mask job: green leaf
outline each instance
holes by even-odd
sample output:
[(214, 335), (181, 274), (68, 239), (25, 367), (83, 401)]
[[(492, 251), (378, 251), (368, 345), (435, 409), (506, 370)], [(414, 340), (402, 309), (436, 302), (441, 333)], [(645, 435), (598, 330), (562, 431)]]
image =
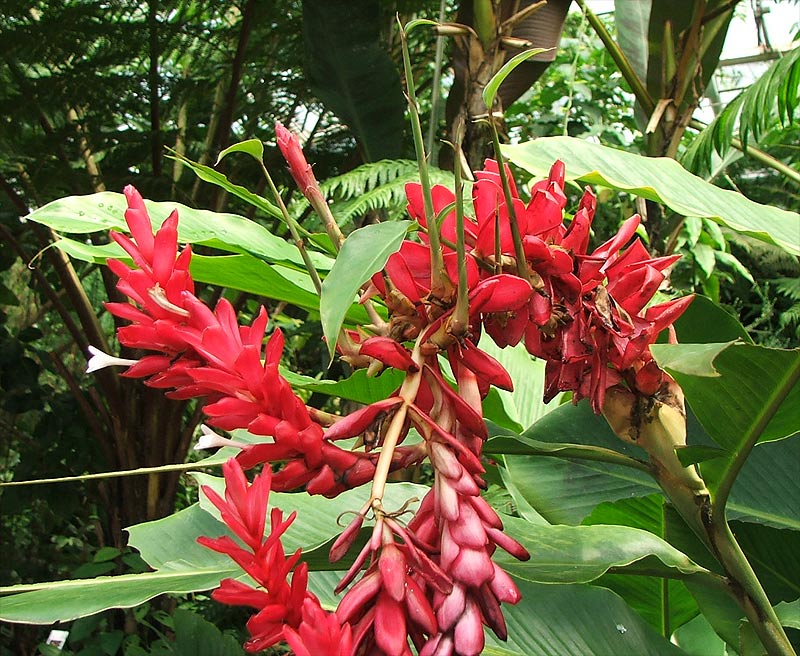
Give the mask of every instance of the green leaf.
[(627, 568), (634, 573), (639, 566), (647, 567), (645, 571), (669, 575), (673, 570), (687, 576), (708, 573), (678, 550), (648, 531), (624, 526), (597, 525), (589, 526), (566, 526), (537, 524), (516, 517), (503, 517), (503, 522), (507, 533), (519, 541), (531, 554), (530, 560), (522, 562), (503, 552), (498, 552), (494, 559), (507, 571), (517, 577), (538, 583), (588, 583), (600, 577), (611, 568)]
[(339, 331), (344, 320), (347, 310), (351, 306), (360, 287), (374, 274), (382, 269), (391, 255), (399, 250), (411, 221), (399, 221), (367, 225), (353, 232), (347, 237), (329, 274), (323, 281), (320, 300), (320, 311), (323, 333), (327, 341), (330, 357), (334, 353)]
[(263, 144), (260, 139), (250, 139), (245, 141), (234, 144), (228, 147), (221, 152), (219, 154), (215, 165), (217, 165), (229, 154), (235, 152), (240, 152), (248, 154), (254, 159), (261, 163), (263, 160), (264, 149)]
[(680, 344), (680, 349), (675, 349), (669, 344), (655, 344), (651, 346), (651, 352), (661, 368), (668, 369), (672, 371), (699, 377), (718, 377), (719, 375), (713, 365), (716, 356), (735, 342), (728, 342), (720, 344)]
[(788, 602), (800, 598), (800, 531), (775, 528), (750, 522), (734, 521), (731, 525), (731, 529), (772, 603), (780, 601)]
[(676, 453), (680, 462), (684, 466), (688, 466), (716, 458), (728, 455), (726, 451), (717, 447), (701, 445), (695, 445), (676, 448)]
[(673, 632), (672, 641), (690, 656), (728, 656), (725, 641), (720, 638), (702, 613)]
[(752, 340), (737, 318), (705, 296), (696, 295), (693, 301), (675, 323), (675, 327), (678, 339), (681, 343), (694, 344), (729, 342), (738, 340), (747, 343), (752, 343)]
[(513, 347), (499, 348), (485, 332), (479, 342), (479, 348), (499, 361), (511, 376), (514, 383), (514, 391), (498, 390), (498, 394), (509, 417), (526, 428), (549, 411), (558, 406), (558, 397), (546, 405), (542, 400), (544, 392), (544, 378), (545, 362), (530, 355), (522, 343)]
[[(797, 483), (797, 464), (800, 460), (800, 438), (759, 444), (753, 449), (735, 482), (727, 508), (728, 516), (732, 519), (744, 519), (781, 529), (800, 531), (800, 487)], [(718, 481), (715, 477), (721, 467), (726, 465), (727, 459), (718, 458), (699, 464), (704, 478), (713, 491)]]
[(2, 593), (19, 592), (13, 595), (0, 598), (0, 620), (31, 624), (49, 624), (68, 621), (112, 608), (129, 608), (139, 605), (162, 593), (187, 593), (216, 588), (222, 578), (239, 576), (242, 571), (230, 560), (230, 565), (225, 569), (204, 570), (199, 568), (163, 571), (119, 576), (107, 576), (90, 579), (63, 581), (36, 585), (37, 589), (30, 591), (32, 587), (18, 586), (2, 589)]
[(491, 112), (497, 92), (501, 84), (512, 71), (523, 62), (536, 55), (549, 50), (544, 48), (533, 48), (519, 53), (507, 61), (493, 76), (483, 89), (482, 96), (487, 109)]
[(281, 368), (281, 373), (295, 389), (306, 390), (365, 404), (369, 404), (388, 397), (403, 383), (404, 373), (393, 369), (384, 370), (378, 377), (368, 377), (366, 368), (357, 370), (348, 378), (338, 381), (317, 379), (295, 373), (285, 368)]
[(354, 3), (347, 0), (303, 0), (303, 34), (306, 57), (306, 78), (314, 94), (349, 127), (360, 142), (367, 160), (394, 159), (403, 154), (402, 139), (405, 127), (404, 115), (405, 105), (398, 70), (381, 41), (381, 14), (377, 3), (367, 2)]
[(714, 249), (709, 245), (702, 243), (698, 243), (691, 249), (691, 253), (698, 266), (705, 276), (707, 278), (711, 276), (714, 270), (716, 262)]
[(781, 350), (752, 345), (734, 343), (722, 349), (713, 360), (714, 366), (720, 375), (716, 378), (700, 377), (694, 372), (687, 371), (687, 364), (697, 353), (697, 345), (654, 345), (652, 351), (657, 363), (671, 372), (683, 389), (687, 400), (706, 432), (721, 446), (734, 453), (756, 433), (760, 442), (779, 440), (797, 433), (800, 428), (800, 350)]
[(553, 585), (517, 581), (523, 600), (517, 605), (503, 607), (509, 634), (507, 643), (498, 640), (487, 631), (487, 643), (482, 653), (486, 656), (562, 656), (569, 655), (592, 656), (680, 656), (684, 653), (657, 633), (616, 594), (608, 590), (585, 585)]
[[(230, 570), (238, 567), (225, 555), (208, 549), (197, 543), (196, 538), (200, 536), (218, 537), (222, 535), (232, 535), (225, 525), (216, 517), (205, 511), (200, 504), (196, 503), (187, 508), (161, 519), (142, 523), (125, 529), (129, 535), (129, 545), (138, 550), (144, 561), (154, 569), (160, 571), (207, 570)], [(171, 539), (164, 539), (164, 535), (169, 535)]]
[(756, 203), (736, 192), (720, 189), (691, 174), (672, 159), (644, 157), (570, 137), (547, 137), (516, 145), (503, 146), (503, 151), (510, 161), (538, 177), (546, 177), (554, 160), (559, 159), (566, 163), (566, 179), (601, 185), (663, 203), (680, 215), (704, 217), (737, 231), (778, 246), (790, 253), (800, 256), (800, 244), (797, 239), (800, 229), (800, 214)]
[[(217, 512), (203, 496), (202, 505), (196, 504), (168, 517), (129, 528), (130, 543), (156, 571), (140, 574), (15, 586), (0, 588), (0, 594), (11, 595), (0, 598), (0, 619), (11, 622), (49, 624), (58, 621), (66, 621), (112, 608), (126, 608), (138, 605), (160, 594), (193, 592), (215, 588), (222, 578), (243, 576), (242, 570), (226, 556), (200, 546), (195, 539), (201, 535), (213, 537), (231, 533), (210, 511)], [(298, 517), (288, 531), (283, 542), (288, 553), (300, 547), (313, 563), (320, 563), (327, 552), (318, 550), (343, 530), (336, 521), (342, 513), (359, 510), (369, 497), (369, 486), (363, 486), (346, 492), (335, 499), (312, 497), (304, 493), (293, 494), (275, 493), (270, 495), (271, 505), (281, 507), (287, 515), (294, 510), (298, 511)], [(409, 483), (390, 483), (386, 491), (387, 508), (398, 508), (412, 497), (421, 498), (429, 488)], [(196, 474), (200, 481), (221, 489), (224, 484), (222, 479)]]
[(648, 50), (648, 30), (651, 7), (651, 0), (614, 0), (614, 19), (619, 45), (639, 79), (644, 83), (647, 78)]
[[(564, 459), (558, 456), (565, 443), (599, 446), (633, 457), (646, 458), (646, 454), (639, 448), (621, 441), (611, 432), (604, 418), (593, 414), (587, 403), (582, 402), (576, 406), (565, 404), (546, 415), (525, 432), (524, 437), (553, 445), (551, 457), (515, 455), (505, 456), (508, 473), (523, 498), (538, 512), (554, 523), (578, 524), (600, 503), (631, 497), (640, 497), (661, 491), (653, 480), (639, 471), (624, 467), (579, 459), (577, 452), (563, 451)], [(754, 449), (736, 481), (727, 508), (730, 517), (755, 521), (779, 528), (800, 529), (800, 486), (795, 485), (796, 463), (800, 461), (800, 439), (762, 443)], [(715, 446), (689, 408), (688, 425), (688, 445)], [(714, 472), (708, 468), (723, 466), (728, 458), (717, 458), (700, 464), (704, 477), (712, 489), (715, 484)], [(494, 440), (510, 440), (509, 430), (492, 430), (489, 434), (498, 436), (487, 441), (486, 452), (492, 453)], [(526, 442), (518, 441), (523, 449)]]
[(772, 127), (792, 125), (800, 94), (798, 80), (800, 76), (800, 46), (780, 57), (763, 73), (759, 79), (744, 90), (725, 107), (706, 128), (694, 138), (682, 161), (690, 170), (700, 173), (709, 171), (715, 150), (721, 157), (725, 155), (737, 130), (740, 141), (746, 147), (751, 137), (757, 143)]
[[(153, 229), (157, 230), (171, 212), (177, 209), (179, 216), (178, 236), (181, 242), (201, 244), (237, 253), (248, 253), (270, 262), (290, 263), (303, 268), (303, 262), (295, 247), (283, 239), (272, 234), (259, 224), (240, 216), (195, 209), (176, 203), (145, 200), (145, 204), (151, 219)], [(81, 234), (112, 229), (127, 231), (124, 215), (127, 205), (124, 195), (112, 192), (103, 192), (85, 196), (72, 196), (56, 200), (30, 213), (28, 219), (47, 226), (58, 233)], [(311, 257), (318, 269), (327, 270), (332, 266), (332, 259), (314, 252)]]
[[(551, 457), (516, 455), (505, 455), (505, 462), (508, 472), (519, 492), (531, 506), (550, 522), (560, 524), (579, 524), (599, 503), (635, 496), (643, 496), (660, 490), (655, 482), (641, 471), (627, 467), (577, 458), (579, 451), (568, 449), (569, 445), (587, 445), (599, 447), (631, 457), (640, 458), (646, 456), (640, 448), (621, 441), (613, 433), (604, 419), (594, 414), (587, 402), (576, 405), (563, 405), (544, 416), (521, 436), (526, 439), (553, 445)], [(511, 439), (507, 431), (492, 431), (492, 435), (502, 435), (501, 439)], [(492, 438), (487, 442), (486, 451), (490, 453), (495, 449)]]
[[(664, 634), (688, 621), (697, 614), (698, 610), (696, 603), (682, 581), (664, 577), (670, 576), (667, 571), (658, 576), (658, 569), (644, 570), (648, 563), (646, 559), (638, 567), (639, 573), (647, 572), (650, 576), (619, 574), (607, 574), (595, 581), (596, 585), (610, 588), (619, 594), (658, 631)], [(673, 532), (671, 519), (682, 521), (669, 511), (664, 498), (660, 493), (647, 496), (621, 500), (611, 503), (601, 503), (583, 523), (587, 525), (618, 525), (641, 529), (671, 542)], [(693, 577), (699, 584), (703, 577)], [(637, 568), (626, 570), (637, 573)]]
[(212, 168), (188, 159), (179, 155), (174, 156), (194, 172), (198, 178), (221, 188), (258, 209), (268, 216), (283, 221), (283, 215), (277, 207), (265, 198), (248, 190), (244, 187), (230, 182), (226, 176)]
[[(297, 517), (282, 539), (287, 554), (301, 547), (304, 551), (317, 548), (332, 538), (339, 535), (352, 517), (347, 515), (343, 519), (344, 523), (340, 525), (339, 518), (341, 514), (358, 512), (369, 499), (370, 484), (347, 490), (333, 499), (309, 495), (305, 493), (283, 493), (271, 492), (270, 497), (270, 507), (277, 507), (282, 509), (286, 515), (297, 511)], [(398, 509), (411, 499), (416, 498), (419, 502), (430, 488), (412, 483), (391, 483), (387, 485), (384, 497), (384, 505), (390, 512)], [(208, 485), (221, 494), (224, 489), (224, 479), (197, 472), (191, 472), (199, 485)], [(204, 495), (200, 495), (200, 505), (209, 515), (218, 516), (218, 511)], [(416, 510), (417, 503), (412, 503), (409, 507)]]
[(242, 647), (234, 636), (222, 633), (216, 625), (204, 619), (199, 614), (180, 608), (173, 610), (172, 616), (174, 635), (174, 641), (162, 651), (153, 652), (153, 656), (170, 654), (176, 656), (243, 656), (244, 652)]

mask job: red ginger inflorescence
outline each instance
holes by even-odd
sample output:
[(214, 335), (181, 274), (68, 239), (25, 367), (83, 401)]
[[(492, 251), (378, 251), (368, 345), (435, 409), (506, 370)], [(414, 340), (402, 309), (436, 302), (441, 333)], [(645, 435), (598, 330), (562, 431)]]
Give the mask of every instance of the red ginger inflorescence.
[[(521, 545), (504, 533), (500, 518), (482, 497), (484, 465), (480, 455), (487, 435), (481, 404), (491, 384), (509, 390), (513, 382), (500, 364), (476, 345), (484, 328), (501, 348), (523, 341), (529, 352), (547, 361), (546, 398), (569, 389), (575, 401), (588, 396), (595, 411), (601, 411), (607, 388), (623, 384), (636, 394), (653, 395), (670, 380), (653, 362), (648, 345), (683, 312), (690, 298), (645, 308), (675, 258), (651, 258), (638, 238), (630, 243), (640, 219), (631, 217), (616, 236), (589, 254), (589, 233), (596, 198), (588, 188), (569, 226), (564, 226), (564, 165), (557, 161), (548, 179), (533, 186), (531, 202), (523, 203), (512, 183), (512, 209), (507, 208), (497, 164), (489, 159), (473, 190), (474, 217), (465, 217), (467, 307), (458, 307), (458, 255), (449, 245), (459, 240), (453, 211), (441, 220), (443, 270), (433, 271), (429, 240), (405, 241), (363, 293), (382, 297), (389, 311), (389, 323), (379, 336), (348, 331), (338, 345), (342, 356), (355, 366), (404, 370), (405, 382), (391, 397), (334, 420), (305, 406), (277, 370), (284, 341), (278, 329), (262, 349), (268, 319), (263, 308), (251, 326), (239, 326), (233, 307), (223, 298), (212, 312), (194, 294), (189, 272), (190, 248), (177, 254), (177, 216), (173, 212), (154, 236), (141, 196), (130, 186), (125, 191), (130, 206), (125, 215), (133, 238), (111, 233), (134, 261), (135, 269), (113, 260), (108, 265), (120, 276), (119, 289), (137, 305), (108, 303), (109, 311), (133, 322), (118, 332), (124, 346), (153, 351), (125, 371), (176, 398), (204, 397), (209, 423), (223, 430), (243, 428), (272, 440), (244, 445), (236, 463), (226, 465), (226, 500), (207, 492), (245, 548), (226, 537), (202, 543), (230, 555), (261, 587), (257, 590), (229, 580), (214, 594), (219, 601), (253, 606), (259, 611), (248, 624), (253, 651), (286, 639), (295, 653), (410, 655), (409, 638), (422, 656), (474, 655), (483, 651), (485, 625), (503, 639), (507, 633), (500, 604), (518, 602), (520, 593), (511, 578), (490, 559), (498, 545), (521, 560), (529, 557)], [(324, 610), (306, 588), (307, 572), (297, 553), (286, 558), (279, 541), (289, 522), (273, 510), (270, 537), (263, 537), (268, 491), (300, 488), (329, 496), (372, 480), (371, 497), (332, 547), (330, 558), (335, 563), (352, 547), (368, 513), (375, 518), (372, 534), (336, 591), (348, 589), (334, 615)], [(420, 462), (427, 455), (435, 473), (433, 486), (408, 524), (381, 504), (388, 471)], [(298, 175), (311, 171), (292, 135), (283, 130), (278, 137)], [(427, 229), (421, 186), (407, 185), (410, 215)], [(272, 477), (267, 467), (249, 488), (240, 468), (278, 461), (286, 464)], [(432, 190), (433, 212), (440, 213), (455, 197), (439, 185)], [(517, 263), (511, 221), (519, 227), (525, 263)], [(341, 450), (335, 441), (359, 436), (365, 450)], [(424, 439), (419, 445), (402, 445), (412, 426)], [(448, 360), (455, 387), (442, 371), (440, 357)], [(324, 640), (337, 641), (339, 651), (327, 651)]]

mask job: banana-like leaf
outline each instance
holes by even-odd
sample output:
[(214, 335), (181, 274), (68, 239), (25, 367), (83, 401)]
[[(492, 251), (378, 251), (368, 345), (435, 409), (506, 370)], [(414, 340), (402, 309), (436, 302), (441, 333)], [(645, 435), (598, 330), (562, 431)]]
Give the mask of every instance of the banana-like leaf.
[(721, 189), (688, 172), (671, 158), (651, 158), (633, 154), (570, 137), (547, 137), (516, 145), (503, 146), (503, 153), (514, 163), (537, 177), (546, 177), (553, 162), (558, 159), (566, 162), (566, 179), (595, 184), (630, 193), (664, 204), (677, 214), (707, 218), (731, 229), (778, 246), (790, 253), (800, 256), (800, 214), (756, 203), (736, 192)]
[[(683, 388), (687, 400), (708, 434), (723, 448), (735, 454), (745, 444), (756, 438), (760, 442), (780, 440), (800, 432), (800, 349), (786, 350), (743, 344), (704, 345), (658, 344), (651, 347), (652, 354), (660, 366), (668, 370)], [(698, 362), (706, 359), (701, 349), (708, 349), (717, 376), (709, 376), (698, 370)]]
[[(649, 570), (650, 576), (635, 576), (624, 573), (610, 573), (595, 580), (594, 584), (614, 590), (661, 634), (677, 628), (692, 619), (698, 612), (698, 607), (682, 580), (658, 576), (657, 569)], [(605, 525), (626, 526), (641, 529), (668, 541), (673, 547), (673, 521), (682, 522), (677, 514), (669, 509), (663, 496), (658, 493), (599, 505), (584, 521), (584, 525)]]
[(563, 656), (567, 655), (596, 656), (681, 656), (686, 654), (654, 630), (616, 594), (606, 589), (581, 584), (565, 585), (539, 584), (525, 581), (517, 581), (523, 600), (515, 606), (502, 606), (510, 637), (507, 642), (499, 641), (487, 630), (487, 643), (482, 653), (486, 656)]
[(380, 4), (373, 0), (303, 0), (303, 28), (306, 57), (306, 74), (312, 90), (330, 110), (349, 126), (361, 145), (368, 161), (399, 158), (403, 153), (402, 140), (405, 125), (404, 115), (405, 105), (398, 72), (385, 48), (380, 44)]

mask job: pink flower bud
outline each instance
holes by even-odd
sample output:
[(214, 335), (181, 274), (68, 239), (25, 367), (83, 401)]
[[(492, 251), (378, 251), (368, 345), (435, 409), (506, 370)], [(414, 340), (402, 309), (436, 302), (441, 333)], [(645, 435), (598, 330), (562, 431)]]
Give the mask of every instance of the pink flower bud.
[(400, 549), (392, 543), (383, 545), (379, 559), (378, 565), (385, 592), (396, 601), (399, 602), (403, 600), (405, 593), (405, 585), (407, 572), (408, 568), (404, 557)]
[(429, 636), (437, 632), (437, 625), (435, 615), (421, 587), (409, 576), (406, 580), (405, 602), (409, 617), (416, 624)]
[(444, 596), (443, 601), (439, 603), (436, 612), (436, 617), (439, 623), (440, 631), (449, 631), (455, 624), (461, 616), (464, 611), (466, 603), (466, 595), (464, 585), (456, 584), (449, 595)]
[(461, 656), (477, 656), (482, 652), (485, 641), (481, 616), (480, 611), (474, 601), (470, 597), (467, 601), (464, 612), (455, 627), (454, 634), (454, 643), (457, 653)]
[(284, 127), (281, 123), (277, 121), (275, 128), (278, 146), (289, 166), (290, 173), (301, 191), (306, 196), (315, 191), (319, 190), (317, 182), (311, 168), (306, 159), (296, 135)]
[(353, 586), (341, 600), (337, 608), (336, 613), (339, 619), (342, 623), (351, 622), (359, 617), (366, 609), (372, 600), (380, 591), (382, 583), (380, 575), (377, 571), (372, 571), (366, 575), (357, 583)]
[(516, 585), (508, 574), (500, 567), (493, 562), (493, 578), (487, 583), (499, 602), (504, 603), (516, 604), (521, 599), (521, 595)]
[(364, 517), (360, 512), (350, 523), (335, 541), (329, 552), (329, 561), (332, 563), (338, 562), (347, 552), (352, 545), (360, 530), (364, 520)]
[(490, 579), (493, 574), (493, 564), (485, 550), (481, 549), (462, 548), (452, 565), (450, 572), (455, 579), (466, 583), (474, 587), (478, 587), (484, 582)]
[(382, 593), (378, 598), (375, 611), (374, 630), (376, 644), (389, 656), (403, 656), (408, 648), (406, 625), (406, 617), (400, 604), (388, 595)]

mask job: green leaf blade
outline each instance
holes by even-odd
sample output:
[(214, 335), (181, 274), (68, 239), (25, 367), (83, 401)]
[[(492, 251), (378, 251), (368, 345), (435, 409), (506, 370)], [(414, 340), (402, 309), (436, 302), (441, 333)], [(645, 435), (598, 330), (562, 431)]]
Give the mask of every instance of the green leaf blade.
[(566, 163), (566, 179), (601, 185), (663, 203), (680, 215), (709, 218), (722, 225), (760, 240), (776, 245), (790, 253), (800, 256), (800, 243), (796, 237), (800, 232), (800, 214), (753, 202), (737, 192), (720, 189), (683, 169), (677, 162), (668, 158), (648, 158), (570, 137), (547, 137), (521, 144), (504, 146), (503, 151), (510, 161), (537, 176), (546, 177), (553, 162), (558, 159)]
[(327, 341), (330, 356), (333, 357), (338, 334), (346, 315), (360, 287), (373, 275), (382, 269), (391, 255), (399, 250), (411, 221), (401, 221), (368, 225), (355, 231), (348, 236), (330, 272), (323, 282), (320, 300), (320, 312), (324, 335)]

